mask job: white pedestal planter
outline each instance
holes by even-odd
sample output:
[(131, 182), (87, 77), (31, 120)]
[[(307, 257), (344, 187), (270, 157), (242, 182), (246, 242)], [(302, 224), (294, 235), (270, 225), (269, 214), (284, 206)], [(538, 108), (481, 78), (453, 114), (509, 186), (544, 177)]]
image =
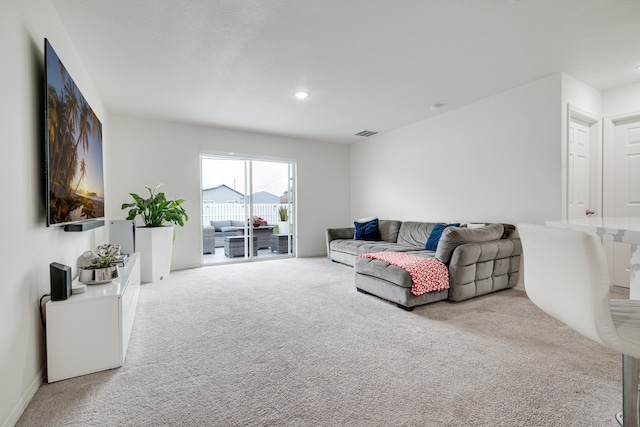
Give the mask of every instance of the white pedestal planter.
[(279, 222), (278, 223), (278, 234), (280, 235), (284, 235), (289, 234), (289, 224), (287, 221), (281, 222), (283, 221)]
[(173, 226), (166, 226), (162, 227), (140, 227), (136, 229), (136, 252), (140, 252), (140, 276), (141, 282), (152, 282), (160, 280), (170, 275), (173, 235)]

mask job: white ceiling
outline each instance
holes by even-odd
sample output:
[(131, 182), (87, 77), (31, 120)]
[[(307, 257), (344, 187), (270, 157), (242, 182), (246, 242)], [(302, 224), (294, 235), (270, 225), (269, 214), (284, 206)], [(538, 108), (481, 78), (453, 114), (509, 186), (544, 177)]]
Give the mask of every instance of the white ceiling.
[[(596, 89), (604, 90), (640, 81), (640, 47), (640, 0), (174, 0), (51, 0), (110, 113), (217, 126), (344, 143), (360, 140), (354, 134), (365, 129), (381, 132), (389, 131), (563, 70)], [(312, 95), (302, 102), (292, 95), (296, 90), (308, 90)], [(441, 110), (431, 111), (431, 104), (446, 103)]]

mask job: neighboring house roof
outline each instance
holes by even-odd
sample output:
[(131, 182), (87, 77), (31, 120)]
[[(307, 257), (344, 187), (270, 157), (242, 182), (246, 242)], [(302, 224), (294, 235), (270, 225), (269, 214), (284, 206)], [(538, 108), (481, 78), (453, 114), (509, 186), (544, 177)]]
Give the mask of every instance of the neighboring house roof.
[[(290, 201), (289, 198), (289, 192), (287, 191), (285, 191), (283, 195), (278, 199), (280, 199), (280, 203), (287, 203)], [(290, 200), (293, 201), (293, 198)]]
[(280, 202), (280, 198), (277, 196), (271, 193), (263, 191), (261, 191), (253, 194), (253, 202), (256, 203), (276, 203), (276, 204)]
[(202, 190), (203, 197), (203, 201), (210, 202), (221, 203), (240, 202), (244, 199), (244, 194), (224, 184), (220, 184), (220, 185), (205, 189)]

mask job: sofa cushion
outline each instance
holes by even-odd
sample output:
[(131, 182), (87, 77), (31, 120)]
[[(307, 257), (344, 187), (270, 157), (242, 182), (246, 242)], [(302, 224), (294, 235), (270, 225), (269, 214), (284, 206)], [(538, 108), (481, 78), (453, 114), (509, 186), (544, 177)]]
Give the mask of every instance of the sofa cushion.
[(409, 252), (428, 253), (433, 256), (433, 252), (423, 250), (419, 251), (415, 251), (416, 248), (401, 246), (391, 242), (379, 241), (369, 241), (349, 239), (337, 239), (330, 242), (330, 250), (334, 253), (336, 252), (349, 254), (354, 256), (360, 254), (382, 252), (390, 251), (395, 252)]
[(346, 239), (337, 239), (330, 242), (330, 250), (333, 252), (346, 253), (355, 256), (359, 254), (359, 247), (368, 245), (372, 242), (362, 240)]
[(234, 227), (238, 227), (242, 228), (246, 226), (248, 223), (244, 221), (240, 220), (231, 220), (229, 225)]
[(504, 232), (504, 228), (502, 224), (492, 224), (484, 227), (472, 229), (473, 228), (449, 227), (444, 230), (436, 250), (436, 258), (448, 265), (455, 248), (461, 244), (468, 243), (478, 243), (501, 239)]
[(397, 241), (398, 233), (402, 222), (397, 220), (379, 220), (378, 225), (380, 232), (381, 240), (396, 243)]
[(438, 245), (438, 243), (445, 228), (453, 226), (457, 227), (461, 224), (457, 223), (451, 224), (436, 224), (431, 232), (425, 245), (425, 249), (428, 250), (435, 251)]
[(426, 243), (436, 223), (418, 222), (410, 222), (408, 221), (401, 224), (398, 234), (397, 243), (403, 246), (413, 247), (416, 249), (424, 249)]
[(375, 277), (401, 287), (411, 289), (412, 285), (412, 281), (411, 277), (407, 271), (399, 267), (390, 264), (384, 261), (370, 259), (368, 258), (360, 258), (355, 261), (354, 267), (356, 274), (360, 274)]
[(382, 241), (370, 241), (365, 244), (358, 247), (358, 254), (374, 253), (383, 252), (407, 252), (415, 250), (414, 248), (410, 247), (401, 246), (395, 243)]
[(354, 222), (355, 230), (355, 240), (359, 240), (380, 241), (380, 232), (378, 226), (378, 218), (374, 218), (362, 222), (358, 220)]
[(231, 226), (231, 220), (222, 220), (220, 221), (211, 221), (211, 226), (215, 228), (215, 231), (222, 231), (221, 228)]
[(229, 226), (225, 226), (227, 227), (220, 227), (220, 231), (223, 232), (230, 232), (237, 231), (237, 227)]

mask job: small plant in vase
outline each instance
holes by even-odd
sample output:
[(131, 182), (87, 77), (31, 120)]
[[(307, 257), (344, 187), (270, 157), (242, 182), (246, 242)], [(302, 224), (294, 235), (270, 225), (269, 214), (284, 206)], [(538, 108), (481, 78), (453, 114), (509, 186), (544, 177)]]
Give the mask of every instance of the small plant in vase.
[(119, 277), (119, 271), (117, 267), (112, 264), (120, 253), (120, 245), (114, 244), (104, 244), (97, 247), (95, 253), (87, 250), (83, 255), (85, 265), (80, 266), (79, 273), (79, 281), (85, 283), (105, 283), (110, 281)]
[(283, 205), (278, 208), (278, 213), (280, 220), (280, 221), (285, 222), (283, 221), (288, 221), (288, 211), (286, 206)]
[(268, 222), (261, 217), (254, 216), (251, 221), (254, 228), (255, 227), (259, 227), (262, 225), (266, 225), (267, 223)]
[(289, 234), (288, 211), (287, 206), (283, 205), (281, 205), (278, 209), (278, 213), (280, 221), (279, 220), (278, 227), (278, 234)]
[(92, 260), (92, 265), (96, 268), (105, 268), (110, 266), (115, 260), (118, 255), (120, 255), (120, 245), (114, 244), (105, 244), (97, 247), (96, 250), (97, 257)]

